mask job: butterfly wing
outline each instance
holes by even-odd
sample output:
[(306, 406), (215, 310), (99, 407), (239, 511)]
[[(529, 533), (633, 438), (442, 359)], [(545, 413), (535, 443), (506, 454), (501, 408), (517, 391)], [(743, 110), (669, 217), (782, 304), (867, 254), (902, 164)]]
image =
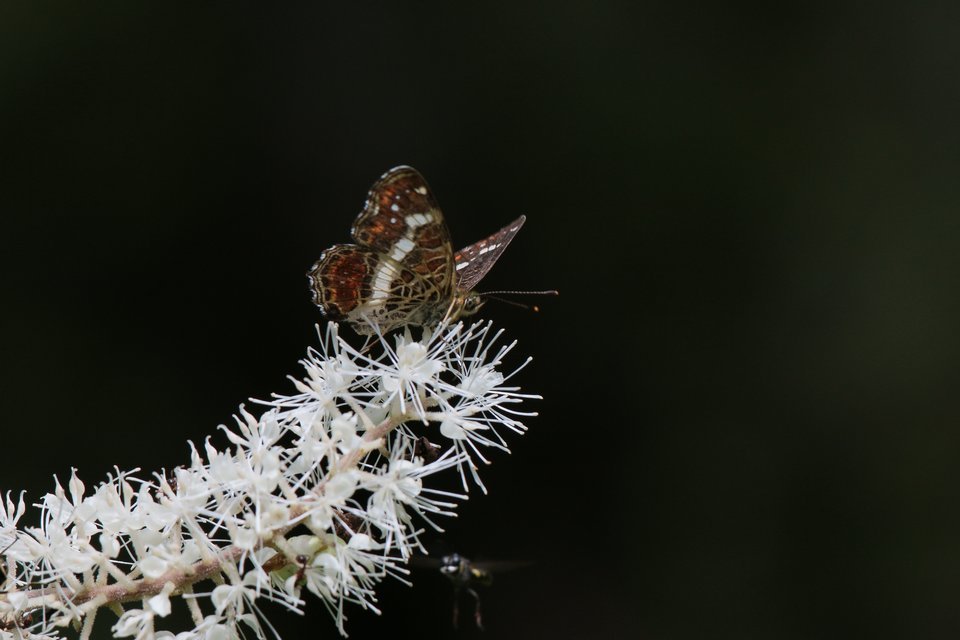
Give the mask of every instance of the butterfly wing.
[(364, 208), (357, 218), (351, 231), (352, 236), (358, 244), (378, 251), (417, 274), (437, 290), (441, 297), (448, 299), (452, 294), (454, 282), (454, 258), (449, 233), (441, 211), (424, 178), (418, 171), (408, 166), (399, 166), (388, 171), (374, 184), (369, 193)]
[(383, 332), (408, 324), (426, 324), (441, 320), (455, 298), (455, 290), (469, 292), (490, 269), (525, 222), (524, 215), (494, 234), (454, 254), (443, 215), (422, 175), (410, 166), (398, 166), (386, 172), (371, 188), (363, 209), (355, 221), (351, 234), (357, 245), (336, 245), (324, 252), (308, 274), (315, 301), (332, 320), (349, 322), (359, 333), (370, 334), (372, 330), (367, 321), (375, 321)]
[(521, 216), (513, 222), (492, 235), (457, 252), (454, 257), (457, 284), (457, 288), (461, 291), (471, 291), (492, 267), (525, 222), (525, 216)]
[(439, 302), (439, 291), (423, 277), (375, 249), (352, 244), (339, 244), (324, 251), (308, 273), (314, 301), (332, 321), (350, 323), (358, 333), (366, 335), (374, 333), (370, 323), (374, 322), (385, 333), (400, 325), (424, 323), (425, 314)]

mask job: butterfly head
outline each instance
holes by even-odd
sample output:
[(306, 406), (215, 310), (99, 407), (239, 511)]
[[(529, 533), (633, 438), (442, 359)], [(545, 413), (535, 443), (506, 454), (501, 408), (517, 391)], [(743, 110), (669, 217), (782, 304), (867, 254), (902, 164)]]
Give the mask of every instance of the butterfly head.
[(480, 293), (472, 291), (457, 294), (451, 303), (446, 314), (445, 320), (453, 322), (460, 318), (470, 316), (478, 312), (481, 307), (485, 304), (486, 300)]
[(478, 292), (470, 291), (463, 296), (462, 301), (462, 308), (459, 315), (462, 316), (469, 316), (478, 312), (481, 307), (485, 304), (486, 298), (482, 297)]

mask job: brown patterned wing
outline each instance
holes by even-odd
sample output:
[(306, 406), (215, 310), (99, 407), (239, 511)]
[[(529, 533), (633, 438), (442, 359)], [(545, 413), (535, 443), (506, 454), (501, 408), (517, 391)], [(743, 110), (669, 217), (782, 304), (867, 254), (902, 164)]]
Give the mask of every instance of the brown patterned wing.
[(515, 221), (488, 237), (480, 241), (462, 249), (455, 254), (455, 266), (457, 282), (457, 288), (461, 291), (471, 291), (492, 267), (525, 222), (525, 216), (521, 216)]
[(440, 294), (431, 282), (375, 249), (356, 245), (340, 244), (325, 250), (307, 274), (313, 294), (313, 300), (330, 320), (349, 322), (358, 333), (368, 335), (373, 332), (369, 323), (374, 321), (384, 334), (396, 327), (408, 324), (422, 324), (432, 318), (426, 317), (437, 308)]
[(453, 252), (448, 230), (440, 210), (423, 176), (410, 166), (400, 166), (387, 171), (371, 188), (363, 210), (358, 216), (351, 231), (352, 236), (358, 244), (379, 251), (418, 275), (435, 287), (441, 296), (452, 297), (454, 278)]

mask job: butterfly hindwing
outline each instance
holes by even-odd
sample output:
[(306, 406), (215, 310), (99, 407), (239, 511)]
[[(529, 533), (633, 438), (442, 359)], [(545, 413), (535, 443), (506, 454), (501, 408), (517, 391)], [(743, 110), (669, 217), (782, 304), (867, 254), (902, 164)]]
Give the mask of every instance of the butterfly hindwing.
[(374, 322), (385, 332), (396, 326), (421, 322), (424, 312), (441, 302), (441, 294), (428, 280), (374, 249), (350, 244), (339, 244), (325, 250), (308, 274), (315, 302), (331, 320), (349, 322), (360, 333), (371, 333), (368, 320)]

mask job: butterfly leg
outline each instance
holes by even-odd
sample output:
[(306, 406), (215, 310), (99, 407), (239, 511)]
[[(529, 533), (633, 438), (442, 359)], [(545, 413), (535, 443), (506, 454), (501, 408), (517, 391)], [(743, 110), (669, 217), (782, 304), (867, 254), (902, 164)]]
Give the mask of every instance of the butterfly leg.
[(375, 337), (371, 335), (366, 337), (363, 345), (359, 350), (359, 354), (366, 355), (372, 348), (376, 342)]

